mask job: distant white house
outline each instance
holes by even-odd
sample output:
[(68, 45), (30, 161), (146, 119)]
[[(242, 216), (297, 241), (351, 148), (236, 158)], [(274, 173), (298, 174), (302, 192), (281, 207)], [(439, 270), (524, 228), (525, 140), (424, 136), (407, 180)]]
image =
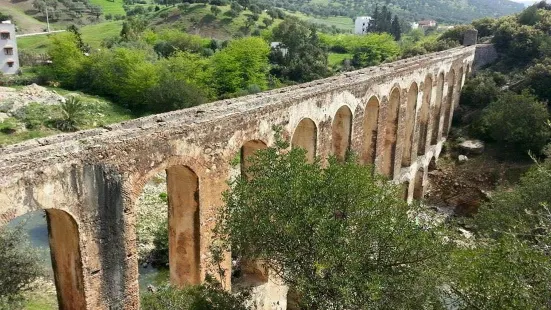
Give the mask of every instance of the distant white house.
[(17, 49), (15, 30), (15, 25), (10, 22), (12, 21), (2, 21), (0, 24), (0, 72), (4, 74), (14, 74), (18, 72), (19, 68), (18, 50)]
[(369, 24), (372, 19), (370, 16), (360, 16), (355, 19), (355, 34), (365, 34), (367, 33), (369, 28)]
[(435, 27), (437, 26), (437, 22), (434, 20), (423, 20), (418, 22), (419, 27), (423, 28), (424, 29), (428, 28)]
[(419, 23), (415, 22), (411, 22), (413, 23), (410, 23), (411, 29), (414, 30), (419, 28)]
[(284, 47), (282, 47), (281, 42), (271, 42), (270, 45), (272, 50), (275, 49), (279, 49), (281, 51), (282, 55), (282, 56), (286, 56), (288, 52), (288, 49)]

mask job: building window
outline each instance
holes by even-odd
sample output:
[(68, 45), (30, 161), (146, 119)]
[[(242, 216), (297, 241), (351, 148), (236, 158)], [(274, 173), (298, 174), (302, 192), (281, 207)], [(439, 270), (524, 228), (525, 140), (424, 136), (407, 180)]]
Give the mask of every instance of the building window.
[(10, 67), (13, 67), (14, 63), (13, 61), (12, 61), (7, 62), (8, 66), (8, 67), (12, 68)]
[(9, 47), (5, 48), (4, 47), (4, 51), (5, 55), (13, 55), (13, 48)]
[(4, 32), (0, 33), (0, 39), (5, 40), (11, 39), (10, 38), (10, 33), (8, 32)]

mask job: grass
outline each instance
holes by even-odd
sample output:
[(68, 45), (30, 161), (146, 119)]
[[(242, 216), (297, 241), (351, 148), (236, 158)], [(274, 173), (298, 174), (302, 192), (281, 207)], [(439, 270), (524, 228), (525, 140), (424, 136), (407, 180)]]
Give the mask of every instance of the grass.
[(104, 15), (107, 14), (117, 15), (116, 14), (124, 15), (126, 14), (123, 8), (123, 1), (121, 0), (111, 0), (113, 1), (105, 0), (90, 0), (90, 3), (101, 7)]
[[(56, 92), (61, 95), (66, 96), (70, 94), (78, 95), (85, 103), (79, 129), (83, 130), (98, 127), (109, 124), (116, 123), (137, 117), (129, 111), (109, 101), (99, 97), (84, 94), (80, 92), (73, 92), (58, 88), (53, 88), (49, 87), (48, 89)], [(22, 131), (10, 134), (0, 133), (0, 145), (6, 145), (18, 143), (30, 139), (38, 138), (61, 133), (62, 132), (52, 127), (52, 121), (59, 117), (59, 106), (47, 106), (45, 114), (40, 116), (40, 121), (43, 125), (37, 129)], [(19, 120), (21, 127), (23, 121)]]
[(352, 54), (344, 53), (346, 54), (333, 53), (329, 53), (328, 58), (328, 63), (330, 67), (339, 66), (341, 65), (343, 60), (352, 58)]
[[(111, 21), (107, 22), (84, 26), (80, 29), (84, 42), (88, 43), (93, 48), (97, 48), (101, 47), (101, 42), (105, 39), (114, 36), (118, 36), (122, 28), (122, 21)], [(19, 49), (25, 51), (32, 51), (40, 53), (44, 53), (50, 43), (49, 38), (51, 36), (60, 35), (56, 33), (54, 34), (48, 34), (31, 36), (18, 38), (17, 41)]]
[(291, 15), (312, 23), (321, 24), (331, 27), (334, 26), (342, 30), (349, 31), (353, 31), (354, 27), (354, 23), (351, 18), (347, 17), (339, 16), (334, 16), (326, 18), (309, 16), (303, 13), (297, 12), (292, 13), (288, 12), (285, 13)]

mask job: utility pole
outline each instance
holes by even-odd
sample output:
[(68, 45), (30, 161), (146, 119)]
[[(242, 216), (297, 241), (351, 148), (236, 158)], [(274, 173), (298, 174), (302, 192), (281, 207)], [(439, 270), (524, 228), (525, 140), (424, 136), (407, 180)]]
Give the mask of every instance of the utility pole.
[(48, 10), (47, 3), (45, 6), (46, 13), (47, 27), (47, 31), (49, 34), (50, 30), (49, 19)]

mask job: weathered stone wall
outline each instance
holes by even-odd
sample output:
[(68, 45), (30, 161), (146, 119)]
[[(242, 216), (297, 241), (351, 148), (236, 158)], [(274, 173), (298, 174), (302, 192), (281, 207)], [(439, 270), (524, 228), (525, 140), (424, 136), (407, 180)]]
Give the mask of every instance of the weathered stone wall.
[(480, 44), (476, 46), (476, 50), (473, 69), (473, 72), (483, 67), (496, 61), (498, 54), (493, 44)]
[[(174, 179), (178, 186), (169, 186), (169, 197), (180, 197), (176, 206), (192, 203), (190, 211), (182, 210), (170, 221), (172, 234), (174, 240), (194, 238), (190, 248), (198, 248), (199, 264), (182, 262), (174, 264), (187, 269), (184, 274), (171, 274), (171, 278), (184, 283), (205, 276), (216, 210), (221, 204), (221, 194), (226, 188), (226, 181), (233, 169), (230, 163), (240, 152), (243, 145), (252, 140), (270, 145), (274, 142), (272, 125), (282, 125), (284, 136), (291, 140), (300, 121), (308, 117), (316, 127), (314, 136), (316, 155), (326, 157), (349, 145), (368, 164), (373, 163), (380, 172), (384, 161), (390, 178), (407, 186), (405, 193), (408, 200), (422, 195), (430, 161), (438, 157), (447, 132), (445, 121), (451, 118), (468, 67), (472, 67), (476, 46), (454, 49), (360, 70), (321, 80), (230, 100), (224, 100), (188, 109), (138, 119), (92, 130), (32, 140), (0, 150), (0, 226), (15, 217), (36, 209), (56, 209), (72, 218), (77, 228), (78, 251), (62, 249), (60, 262), (69, 262), (76, 257), (80, 258), (71, 277), (63, 277), (57, 290), (72, 290), (59, 297), (68, 296), (84, 297), (87, 309), (138, 309), (139, 301), (135, 224), (136, 218), (135, 203), (148, 179), (163, 170), (173, 168), (192, 177), (189, 182)], [(389, 113), (388, 108), (391, 93), (395, 94), (397, 116), (394, 129), (387, 128)], [(425, 106), (426, 131), (420, 129), (419, 121), (427, 89), (431, 91), (429, 107)], [(198, 221), (177, 222), (179, 218), (191, 212)], [(63, 221), (51, 220), (52, 231), (62, 231), (54, 225), (63, 225)], [(438, 77), (442, 74), (444, 78), (443, 89), (437, 90)], [(339, 116), (334, 124), (335, 115), (343, 106), (347, 106)], [(442, 101), (436, 105), (437, 92), (442, 94)], [(170, 193), (171, 188), (180, 188), (181, 193)], [(413, 85), (417, 95), (409, 93)]]

